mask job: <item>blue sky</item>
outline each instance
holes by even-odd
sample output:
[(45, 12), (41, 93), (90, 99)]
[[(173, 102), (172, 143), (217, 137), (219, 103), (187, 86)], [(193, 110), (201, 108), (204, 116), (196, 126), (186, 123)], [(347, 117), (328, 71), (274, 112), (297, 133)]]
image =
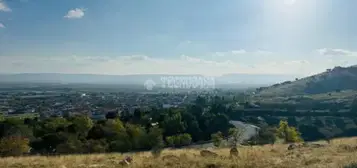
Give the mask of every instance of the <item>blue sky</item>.
[(357, 1), (352, 0), (219, 0), (105, 0), (0, 0), (0, 73), (42, 72), (109, 74), (133, 74), (152, 73), (199, 74), (217, 75), (228, 73), (276, 73), (307, 75), (323, 71), (337, 65), (345, 66), (357, 64), (357, 22), (355, 22)]

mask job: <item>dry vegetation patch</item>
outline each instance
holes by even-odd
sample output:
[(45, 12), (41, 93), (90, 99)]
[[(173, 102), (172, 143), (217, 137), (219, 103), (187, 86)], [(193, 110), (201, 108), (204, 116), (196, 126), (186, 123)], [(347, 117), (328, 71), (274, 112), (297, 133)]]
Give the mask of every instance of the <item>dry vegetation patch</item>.
[[(305, 167), (328, 168), (353, 168), (357, 162), (357, 149), (356, 151), (357, 142), (357, 138), (346, 138), (344, 139), (335, 139), (328, 145), (321, 146), (317, 147), (308, 145), (291, 150), (287, 150), (289, 145), (271, 145), (247, 147), (238, 147), (239, 153), (237, 157), (230, 157), (230, 149), (226, 148), (222, 149), (213, 149), (209, 151), (218, 155), (212, 156), (202, 156), (202, 150), (194, 149), (164, 150), (159, 157), (155, 158), (150, 152), (146, 152), (125, 154), (106, 154), (84, 155), (52, 156), (52, 157), (39, 156), (23, 157), (14, 158), (16, 157), (0, 158), (0, 167), (5, 168), (95, 168), (115, 168), (122, 167), (145, 168), (158, 168), (165, 167), (176, 168), (180, 167), (185, 168), (195, 167), (204, 168), (221, 168), (225, 167), (234, 168), (288, 168)], [(120, 163), (126, 156), (130, 156), (134, 159), (130, 165), (121, 165)]]

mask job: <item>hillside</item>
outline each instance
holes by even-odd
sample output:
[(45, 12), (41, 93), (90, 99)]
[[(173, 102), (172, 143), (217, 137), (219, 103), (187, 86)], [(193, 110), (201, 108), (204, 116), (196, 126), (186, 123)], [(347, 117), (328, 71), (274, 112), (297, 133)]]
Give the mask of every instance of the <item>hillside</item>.
[(343, 90), (357, 90), (357, 66), (353, 66), (349, 67), (336, 67), (332, 69), (327, 69), (325, 72), (293, 81), (288, 81), (270, 86), (271, 87), (264, 87), (257, 89), (258, 95), (263, 96), (290, 96), (294, 95), (315, 94), (319, 94), (335, 92), (339, 92)]
[(164, 150), (158, 158), (155, 158), (148, 152), (121, 154), (104, 154), (82, 155), (54, 156), (56, 157), (35, 156), (12, 158), (0, 158), (0, 167), (5, 168), (31, 168), (35, 167), (48, 168), (110, 168), (124, 167), (118, 163), (126, 156), (130, 156), (134, 159), (128, 167), (139, 168), (160, 168), (167, 167), (176, 168), (180, 167), (211, 168), (223, 168), (227, 167), (234, 168), (285, 168), (308, 167), (341, 168), (353, 168), (352, 165), (356, 165), (357, 157), (356, 138), (350, 138), (346, 139), (332, 139), (329, 145), (324, 142), (317, 142), (291, 150), (287, 149), (288, 145), (281, 145), (277, 144), (273, 145), (246, 147), (239, 147), (239, 158), (229, 158), (229, 149), (211, 149), (219, 156), (200, 156), (200, 150), (194, 149)]

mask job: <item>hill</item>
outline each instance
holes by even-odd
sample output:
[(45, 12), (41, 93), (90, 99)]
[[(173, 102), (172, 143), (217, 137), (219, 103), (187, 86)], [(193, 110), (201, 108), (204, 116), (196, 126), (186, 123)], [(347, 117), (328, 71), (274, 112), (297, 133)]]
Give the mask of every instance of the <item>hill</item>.
[(324, 72), (311, 76), (300, 79), (296, 79), (295, 81), (288, 81), (276, 84), (269, 87), (262, 87), (257, 89), (258, 95), (263, 96), (290, 96), (294, 95), (315, 94), (319, 94), (335, 92), (339, 92), (343, 90), (357, 90), (357, 66), (352, 66), (350, 67), (336, 67), (332, 69), (328, 69)]
[(169, 167), (173, 168), (184, 167), (207, 168), (223, 168), (227, 167), (248, 168), (285, 168), (308, 167), (341, 168), (354, 168), (356, 164), (357, 160), (356, 138), (332, 139), (329, 145), (324, 142), (316, 142), (292, 150), (288, 150), (288, 145), (280, 145), (280, 144), (261, 146), (244, 147), (239, 147), (239, 158), (229, 158), (229, 149), (211, 149), (219, 156), (215, 157), (200, 156), (200, 149), (185, 149), (171, 150), (167, 149), (163, 151), (159, 157), (155, 158), (148, 152), (120, 154), (104, 154), (82, 155), (74, 155), (49, 157), (43, 156), (35, 156), (12, 158), (14, 157), (4, 158), (0, 158), (0, 167), (7, 168), (31, 168), (35, 167), (48, 168), (56, 167), (61, 168), (112, 168), (123, 167), (118, 163), (126, 156), (131, 156), (133, 160), (129, 167), (142, 168), (146, 168), (153, 167), (158, 168)]

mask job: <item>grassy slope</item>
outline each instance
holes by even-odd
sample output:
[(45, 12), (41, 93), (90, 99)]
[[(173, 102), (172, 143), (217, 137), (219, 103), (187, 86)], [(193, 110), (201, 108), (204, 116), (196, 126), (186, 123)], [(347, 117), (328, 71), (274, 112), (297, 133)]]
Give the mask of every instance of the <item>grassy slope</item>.
[(330, 71), (323, 72), (315, 75), (300, 79), (296, 81), (292, 81), (291, 83), (278, 84), (267, 88), (259, 92), (259, 95), (264, 96), (286, 96), (308, 94), (315, 94), (333, 92), (337, 90), (357, 90), (357, 66), (351, 66), (353, 67), (339, 68), (335, 68)]
[[(229, 159), (229, 149), (214, 149), (213, 151), (220, 155), (216, 158), (204, 158), (199, 155), (199, 150), (195, 149), (165, 150), (159, 158), (154, 159), (151, 154), (146, 152), (142, 153), (132, 153), (134, 161), (130, 167), (145, 168), (153, 167), (151, 168), (169, 167), (173, 168), (180, 167), (186, 168), (191, 167), (231, 167), (254, 168), (287, 168), (306, 167), (337, 168), (342, 167), (351, 163), (357, 161), (357, 138), (334, 139), (328, 147), (316, 148), (305, 148), (288, 151), (286, 145), (243, 147), (239, 148), (240, 158), (234, 159)], [(54, 157), (43, 157), (39, 156), (12, 158), (4, 158), (0, 159), (0, 167), (5, 168), (33, 168), (37, 167), (46, 168), (74, 168), (80, 167), (87, 168), (91, 167), (112, 168), (120, 167), (118, 163), (125, 156), (120, 154), (99, 154), (95, 155), (78, 155)], [(347, 144), (351, 146), (350, 148), (342, 147), (341, 144)], [(172, 157), (167, 157), (169, 155)]]

